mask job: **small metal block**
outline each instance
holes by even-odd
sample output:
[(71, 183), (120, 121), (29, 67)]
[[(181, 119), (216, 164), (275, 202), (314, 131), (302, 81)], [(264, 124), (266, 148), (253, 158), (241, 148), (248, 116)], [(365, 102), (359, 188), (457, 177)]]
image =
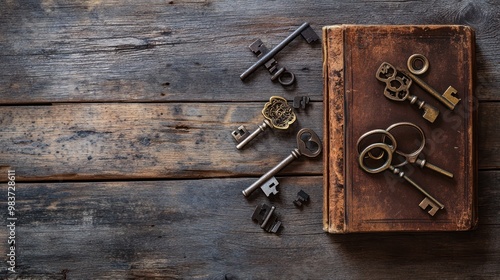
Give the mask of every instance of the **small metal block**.
[(231, 133), (234, 139), (239, 143), (241, 142), (250, 135), (249, 131), (242, 125), (243, 126), (238, 127), (238, 129), (233, 131), (232, 133)]
[(309, 195), (305, 192), (302, 190), (300, 190), (297, 195), (297, 199), (293, 201), (294, 205), (298, 207), (302, 207), (303, 205), (308, 203), (309, 199)]
[(256, 221), (265, 231), (273, 233), (277, 233), (280, 228), (282, 224), (278, 219), (277, 215), (275, 213), (275, 206), (270, 206), (266, 204), (261, 204), (256, 207), (252, 216), (252, 220)]
[(295, 96), (293, 102), (293, 108), (298, 109), (305, 109), (309, 103), (310, 101), (310, 97), (306, 96)]

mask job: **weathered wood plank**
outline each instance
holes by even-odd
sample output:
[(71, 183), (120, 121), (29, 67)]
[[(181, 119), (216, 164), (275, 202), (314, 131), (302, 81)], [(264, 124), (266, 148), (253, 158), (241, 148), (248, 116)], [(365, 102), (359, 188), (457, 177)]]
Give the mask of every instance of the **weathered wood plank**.
[(497, 169), (499, 168), (498, 159), (500, 152), (500, 137), (494, 135), (500, 135), (500, 129), (498, 122), (500, 119), (500, 107), (498, 103), (494, 102), (495, 103), (483, 103), (479, 106), (478, 119), (478, 156), (479, 154), (478, 160), (480, 168)]
[[(261, 175), (288, 155), (296, 146), (295, 135), (301, 127), (308, 127), (314, 130), (321, 136), (322, 103), (313, 103), (307, 110), (298, 113), (298, 121), (290, 131), (275, 131), (270, 129), (260, 135), (240, 152), (230, 133), (242, 124), (253, 130), (264, 121), (261, 113), (264, 103), (255, 102), (250, 104), (226, 103), (112, 104), (62, 104), (51, 106), (18, 106), (0, 107), (0, 165), (15, 167), (19, 180), (66, 180), (156, 178), (186, 178)], [(284, 174), (298, 173), (309, 174), (321, 174), (321, 157), (313, 159), (299, 159), (284, 170)]]
[[(237, 151), (230, 132), (242, 124), (254, 130), (263, 119), (260, 113), (263, 103), (236, 103), (102, 104), (62, 104), (51, 106), (26, 106), (0, 107), (0, 165), (15, 168), (20, 180), (62, 180), (160, 178), (188, 178), (257, 175), (261, 174), (281, 160), (296, 146), (295, 135), (301, 127), (310, 127), (322, 136), (322, 104), (318, 102), (311, 105), (307, 111), (298, 112), (298, 122), (291, 131), (266, 131), (241, 151)], [(500, 134), (496, 121), (500, 110), (500, 103), (486, 103), (480, 106), (479, 137), (479, 168), (500, 168), (500, 159), (496, 156), (499, 150)], [(285, 174), (322, 174), (322, 162), (320, 157), (314, 159), (300, 159), (284, 170)]]
[[(427, 2), (403, 1), (316, 1), (312, 4), (304, 1), (282, 1), (250, 3), (241, 0), (233, 1), (151, 1), (138, 3), (133, 1), (102, 1), (32, 0), (20, 2), (7, 0), (0, 10), (0, 103), (16, 103), (132, 101), (248, 101), (265, 100), (268, 92), (285, 93), (291, 91), (272, 83), (266, 70), (260, 70), (244, 83), (239, 80), (239, 75), (257, 59), (246, 47), (256, 38), (261, 38), (268, 47), (273, 47), (304, 21), (309, 21), (317, 32), (325, 25), (345, 23), (372, 24), (452, 24), (468, 24), (477, 30), (477, 94), (480, 100), (499, 100), (500, 71), (497, 66), (500, 61), (500, 38), (496, 35), (500, 24), (498, 16), (500, 6), (490, 1), (439, 1), (432, 4), (432, 9)], [(297, 75), (298, 82), (292, 92), (298, 95), (313, 95), (320, 101), (322, 92), (321, 65), (321, 44), (310, 46), (299, 38), (277, 56), (279, 62)]]
[[(54, 279), (93, 279), (161, 276), (165, 278), (242, 279), (254, 278), (261, 279), (278, 278), (282, 279), (377, 278), (405, 279), (409, 278), (486, 278), (499, 276), (500, 220), (498, 216), (500, 193), (497, 187), (500, 182), (500, 172), (481, 172), (480, 205), (480, 225), (476, 231), (459, 233), (413, 234), (357, 234), (332, 236), (322, 232), (322, 176), (280, 178), (280, 195), (271, 201), (285, 226), (280, 235), (267, 234), (249, 218), (257, 204), (270, 201), (261, 194), (245, 199), (240, 191), (252, 182), (253, 178), (133, 182), (55, 183), (19, 183), (16, 190), (18, 225), (16, 234), (19, 278), (50, 277)], [(311, 195), (311, 202), (302, 209), (296, 209), (292, 202), (301, 188)], [(5, 261), (6, 242), (0, 242), (0, 251)], [(1, 211), (0, 219), (6, 221), (6, 211)], [(0, 240), (6, 240), (6, 232), (1, 230)]]

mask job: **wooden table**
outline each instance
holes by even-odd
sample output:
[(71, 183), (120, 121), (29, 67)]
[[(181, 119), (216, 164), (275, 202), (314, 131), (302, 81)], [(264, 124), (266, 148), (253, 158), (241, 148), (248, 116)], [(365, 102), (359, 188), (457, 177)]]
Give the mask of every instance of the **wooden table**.
[[(268, 279), (481, 278), (500, 278), (500, 156), (500, 130), (498, 124), (500, 112), (500, 42), (498, 34), (500, 6), (494, 1), (435, 1), (431, 3), (408, 1), (216, 1), (201, 0), (147, 1), (10, 1), (0, 3), (0, 175), (3, 181), (0, 218), (5, 226), (15, 217), (16, 274), (7, 272), (10, 249), (8, 239), (13, 233), (5, 227), (0, 232), (1, 276), (22, 279), (128, 279), (136, 278)], [(289, 89), (271, 81), (269, 73), (261, 68), (243, 83), (238, 76), (257, 59), (246, 47), (259, 37), (269, 48), (277, 44), (295, 28), (306, 21), (320, 34), (321, 26), (344, 23), (367, 24), (470, 24), (477, 32), (477, 96), (479, 107), (479, 227), (470, 232), (413, 234), (370, 234), (330, 235), (322, 231), (322, 159), (299, 159), (279, 174), (280, 194), (270, 201), (261, 193), (246, 199), (240, 192), (290, 152), (295, 146), (294, 135), (300, 127), (310, 127), (322, 135), (322, 44), (308, 45), (303, 39), (296, 39), (275, 58), (297, 75), (297, 84)], [(290, 132), (265, 132), (242, 151), (237, 151), (230, 133), (241, 124), (254, 129), (262, 120), (260, 110), (271, 95), (280, 95), (292, 101), (295, 96), (308, 95), (312, 100), (309, 109), (298, 113), (298, 124)], [(251, 219), (255, 205), (268, 201), (276, 205), (285, 227), (280, 235), (264, 233)], [(7, 170), (15, 170), (15, 214), (8, 216)], [(291, 204), (300, 188), (311, 195), (311, 202), (301, 210)]]

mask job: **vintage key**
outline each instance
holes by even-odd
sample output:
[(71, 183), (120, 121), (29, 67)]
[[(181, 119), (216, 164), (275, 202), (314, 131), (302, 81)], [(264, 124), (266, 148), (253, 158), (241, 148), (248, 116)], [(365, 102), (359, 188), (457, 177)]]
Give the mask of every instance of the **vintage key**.
[(300, 35), (309, 43), (319, 40), (319, 37), (310, 26), (309, 23), (305, 22), (291, 34), (267, 53), (264, 55), (256, 62), (244, 72), (240, 75), (240, 79), (243, 80), (247, 78), (251, 74), (258, 69), (258, 68), (266, 63), (276, 55), (281, 50), (298, 36)]
[[(287, 71), (285, 67), (279, 67), (277, 62), (275, 58), (271, 58), (271, 59), (264, 64), (264, 65), (268, 70), (271, 75), (271, 79), (273, 82), (277, 80), (281, 85), (286, 86), (292, 85), (295, 81), (295, 75), (291, 72)], [(260, 39), (257, 39), (249, 46), (250, 50), (259, 58), (260, 58), (269, 52), (269, 51)], [(289, 77), (284, 79), (283, 77)]]
[(415, 83), (442, 103), (452, 111), (461, 99), (458, 98), (453, 95), (457, 93), (457, 90), (451, 86), (449, 86), (441, 96), (436, 90), (431, 87), (421, 79), (415, 75), (409, 72), (403, 71), (401, 71), (410, 77)]
[(418, 132), (420, 136), (420, 140), (414, 139), (416, 143), (420, 142), (420, 146), (415, 150), (411, 152), (403, 152), (397, 149), (393, 152), (401, 156), (405, 159), (402, 163), (394, 165), (396, 167), (400, 167), (405, 165), (409, 163), (416, 164), (421, 168), (428, 168), (432, 170), (453, 179), (454, 175), (452, 173), (437, 166), (428, 162), (426, 159), (419, 158), (424, 148), (426, 143), (426, 139), (424, 131), (418, 126), (410, 122), (400, 122), (392, 125), (385, 130), (390, 134), (391, 130), (392, 130), (398, 127), (409, 127), (414, 129)]
[(255, 190), (275, 175), (281, 170), (302, 155), (312, 158), (317, 156), (321, 153), (322, 145), (320, 140), (316, 133), (312, 130), (307, 128), (302, 128), (298, 133), (296, 137), (298, 147), (293, 150), (290, 155), (280, 162), (276, 166), (266, 173), (250, 186), (244, 190), (242, 192), (244, 196), (248, 196)]
[(292, 107), (288, 104), (287, 100), (281, 97), (277, 96), (272, 96), (269, 101), (265, 105), (262, 111), (262, 115), (264, 116), (265, 120), (255, 131), (250, 134), (247, 129), (243, 126), (241, 126), (236, 130), (232, 132), (233, 138), (238, 142), (237, 149), (241, 149), (249, 142), (268, 127), (271, 127), (284, 130), (289, 128), (290, 125), (295, 122), (296, 116), (294, 112)]
[(387, 85), (384, 90), (384, 96), (389, 99), (395, 101), (401, 101), (408, 100), (412, 104), (416, 104), (418, 108), (424, 110), (423, 118), (427, 120), (432, 123), (435, 121), (439, 114), (439, 110), (432, 106), (428, 104), (424, 101), (418, 100), (418, 97), (410, 94), (409, 89), (412, 83), (411, 79), (401, 71), (399, 71), (393, 66), (387, 62), (383, 62), (380, 66), (376, 73), (376, 77), (379, 81), (383, 82)]
[[(383, 143), (375, 143), (368, 146), (360, 153), (359, 158), (359, 164), (362, 169), (367, 172), (373, 174), (382, 172), (389, 169), (393, 173), (404, 179), (413, 186), (419, 191), (426, 196), (419, 205), (424, 211), (429, 206), (432, 208), (427, 212), (433, 217), (437, 211), (441, 209), (444, 209), (444, 205), (431, 195), (415, 182), (407, 176), (398, 168), (394, 167), (391, 163), (392, 162), (393, 148), (387, 144)], [(367, 166), (364, 161), (369, 152), (374, 149), (381, 149), (384, 153), (386, 160), (382, 165), (375, 168)]]

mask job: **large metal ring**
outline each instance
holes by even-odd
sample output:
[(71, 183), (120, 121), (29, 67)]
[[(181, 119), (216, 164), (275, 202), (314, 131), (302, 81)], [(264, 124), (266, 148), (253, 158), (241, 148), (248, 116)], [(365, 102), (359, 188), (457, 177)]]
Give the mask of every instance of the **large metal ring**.
[[(395, 151), (397, 147), (397, 143), (395, 138), (391, 133), (386, 130), (380, 129), (374, 129), (363, 134), (358, 140), (356, 145), (357, 147), (358, 154), (362, 153), (361, 152), (360, 143), (361, 145), (362, 140), (371, 135), (379, 134), (383, 134), (382, 141), (383, 142), (384, 142), (385, 138), (385, 136), (387, 136), (391, 142), (390, 145), (385, 143), (382, 143), (387, 145), (391, 148), (391, 153), (395, 152)], [(384, 154), (384, 152), (382, 152), (379, 156), (375, 156), (370, 152), (366, 155), (375, 160), (382, 158)]]
[[(383, 171), (388, 169), (391, 165), (392, 159), (392, 147), (387, 144), (383, 143), (375, 143), (368, 146), (360, 153), (359, 158), (358, 157), (360, 167), (365, 171), (372, 174), (383, 172)], [(375, 168), (371, 168), (367, 167), (364, 163), (365, 156), (366, 156), (374, 149), (382, 149), (384, 152), (384, 154), (387, 153), (387, 158), (385, 162), (379, 167)]]
[[(427, 58), (424, 55), (420, 54), (414, 54), (410, 56), (407, 62), (407, 66), (410, 72), (416, 75), (420, 75), (424, 73), (428, 70), (429, 66), (429, 62)], [(421, 61), (423, 64), (422, 68), (418, 69), (415, 68), (415, 62), (417, 61)]]
[(425, 135), (422, 129), (418, 126), (410, 122), (400, 122), (392, 125), (387, 128), (386, 131), (389, 132), (393, 129), (400, 126), (409, 126), (415, 128), (419, 133), (422, 139), (422, 141), (419, 148), (416, 150), (410, 153), (404, 153), (398, 150), (394, 151), (398, 154), (404, 157), (405, 161), (402, 163), (395, 165), (395, 167), (399, 167), (404, 165), (408, 163), (415, 163), (419, 155), (422, 151), (424, 148), (426, 142), (425, 141)]

